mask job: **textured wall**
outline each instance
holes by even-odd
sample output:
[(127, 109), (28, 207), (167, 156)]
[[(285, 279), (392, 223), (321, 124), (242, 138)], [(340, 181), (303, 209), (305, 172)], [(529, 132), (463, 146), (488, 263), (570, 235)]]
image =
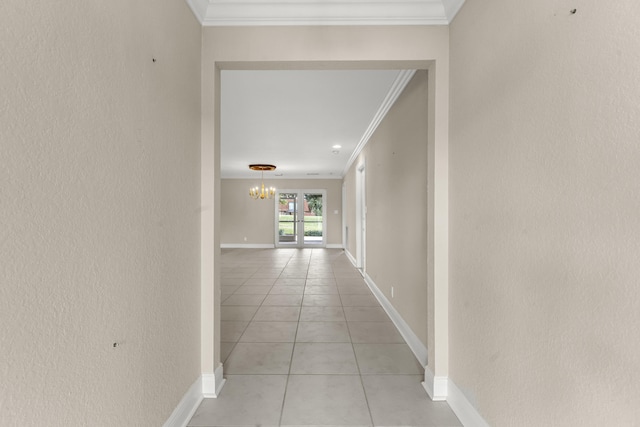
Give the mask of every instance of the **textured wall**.
[(492, 426), (640, 426), (640, 261), (640, 29), (640, 4), (632, 0), (609, 3), (587, 0), (570, 3), (553, 1), (524, 2), (468, 0), (451, 27), (450, 226), (450, 321), (451, 341), (450, 377), (469, 397)]
[[(249, 188), (259, 184), (259, 174), (257, 179), (222, 179), (221, 184), (221, 244), (274, 244), (275, 234), (275, 200), (252, 200), (247, 193)], [(326, 244), (342, 244), (342, 209), (341, 180), (270, 180), (264, 179), (265, 187), (273, 186), (279, 189), (325, 189), (327, 197), (325, 202), (327, 219)], [(338, 210), (339, 214), (334, 214), (334, 210)], [(248, 241), (243, 241), (246, 236)]]
[(147, 2), (117, 0), (109, 2), (47, 2), (35, 5), (13, 0), (0, 3), (0, 118), (0, 426), (157, 426), (163, 423), (199, 374), (199, 189), (200, 27), (183, 0), (151, 5)]
[[(375, 131), (358, 159), (350, 169), (346, 183), (354, 188), (356, 169), (361, 162), (365, 162), (367, 220), (366, 225), (366, 272), (394, 306), (426, 347), (427, 344), (427, 221), (427, 72), (423, 70), (417, 72)], [(349, 228), (355, 230), (356, 219), (354, 208), (348, 215)], [(355, 241), (349, 246), (354, 249), (351, 253), (355, 258)], [(352, 195), (356, 191), (350, 187), (349, 191)], [(394, 298), (390, 295), (394, 286)]]

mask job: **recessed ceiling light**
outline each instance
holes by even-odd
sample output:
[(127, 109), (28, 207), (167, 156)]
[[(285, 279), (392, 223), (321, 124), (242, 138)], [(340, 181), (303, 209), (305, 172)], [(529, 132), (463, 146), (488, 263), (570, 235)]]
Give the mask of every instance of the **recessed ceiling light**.
[(338, 149), (342, 148), (342, 146), (338, 144), (334, 145), (331, 147), (334, 149)]

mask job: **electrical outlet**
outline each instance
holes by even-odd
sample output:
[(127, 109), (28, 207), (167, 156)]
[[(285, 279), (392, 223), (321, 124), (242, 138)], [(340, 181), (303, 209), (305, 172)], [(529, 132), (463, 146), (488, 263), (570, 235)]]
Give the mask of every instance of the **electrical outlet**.
[(244, 241), (247, 242), (248, 238), (246, 237), (244, 237)]

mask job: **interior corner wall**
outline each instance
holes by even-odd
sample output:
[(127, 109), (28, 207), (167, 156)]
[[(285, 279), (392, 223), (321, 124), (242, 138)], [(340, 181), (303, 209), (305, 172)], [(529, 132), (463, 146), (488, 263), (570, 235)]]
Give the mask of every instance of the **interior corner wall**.
[[(252, 200), (247, 193), (249, 188), (255, 186), (258, 181), (254, 179), (221, 179), (221, 232), (220, 237), (222, 245), (275, 245), (275, 200)], [(272, 180), (264, 179), (265, 187), (273, 186), (279, 189), (299, 189), (326, 190), (326, 197), (325, 206), (327, 219), (326, 241), (327, 245), (342, 245), (342, 193), (341, 180), (301, 179), (282, 179)]]
[[(372, 135), (357, 161), (352, 165), (345, 179), (349, 194), (354, 194), (356, 168), (360, 163), (365, 162), (366, 220), (366, 272), (426, 347), (427, 343), (427, 182), (428, 176), (427, 163), (427, 128), (428, 78), (426, 70), (419, 69)], [(347, 220), (349, 229), (356, 229), (355, 209), (351, 209)], [(350, 238), (349, 252), (355, 258), (355, 233)]]
[(0, 116), (0, 341), (0, 426), (160, 426), (166, 421), (200, 373), (199, 259), (200, 221), (200, 80), (201, 28), (185, 1), (163, 2), (150, 6), (148, 2), (119, 0), (108, 2), (53, 2), (31, 5), (16, 1), (2, 2), (0, 17), (0, 87)]
[(640, 67), (640, 3), (630, 0), (608, 3), (586, 0), (572, 4), (549, 0), (516, 3), (506, 0), (468, 0), (450, 27), (451, 65), (450, 192), (450, 377), (492, 426), (632, 426), (640, 424), (640, 291), (640, 220), (640, 86), (638, 78)]

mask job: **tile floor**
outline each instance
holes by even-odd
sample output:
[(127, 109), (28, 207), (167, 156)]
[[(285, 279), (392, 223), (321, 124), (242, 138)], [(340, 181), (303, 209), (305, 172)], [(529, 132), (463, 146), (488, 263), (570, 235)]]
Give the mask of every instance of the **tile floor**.
[(431, 402), (421, 384), (423, 369), (342, 249), (224, 249), (222, 253), (221, 355), (227, 380), (219, 398), (204, 400), (190, 421), (189, 426), (433, 426), (444, 427), (462, 425), (445, 402)]

